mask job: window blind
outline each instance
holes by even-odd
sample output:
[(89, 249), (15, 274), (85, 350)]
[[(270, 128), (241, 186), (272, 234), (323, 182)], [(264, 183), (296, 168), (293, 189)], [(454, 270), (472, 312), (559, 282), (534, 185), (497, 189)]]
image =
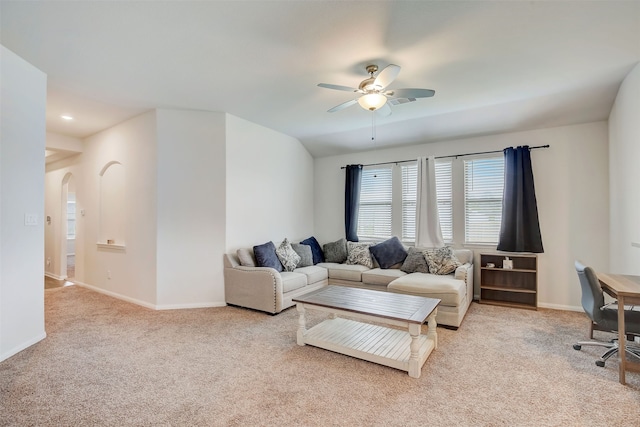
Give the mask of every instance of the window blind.
[(464, 185), (465, 207), (465, 243), (480, 243), (497, 244), (501, 225), (502, 202), (504, 179), (504, 162), (502, 156), (496, 157), (464, 160)]
[(372, 239), (385, 239), (391, 237), (392, 205), (392, 172), (391, 168), (377, 168), (373, 169), (363, 169), (361, 184), (360, 204), (358, 218), (358, 236), (361, 240)]
[(415, 242), (416, 222), (417, 196), (417, 163), (407, 164), (401, 166), (402, 186), (402, 241), (409, 242)]
[(453, 192), (452, 181), (452, 159), (446, 159), (442, 160), (437, 159), (435, 163), (436, 187), (438, 211), (442, 235), (444, 242), (453, 242), (453, 220), (452, 197)]

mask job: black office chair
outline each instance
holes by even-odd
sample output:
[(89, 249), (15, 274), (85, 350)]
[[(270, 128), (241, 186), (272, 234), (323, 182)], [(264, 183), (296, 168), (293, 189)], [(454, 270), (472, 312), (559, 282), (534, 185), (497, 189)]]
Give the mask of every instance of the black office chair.
[[(574, 261), (582, 291), (582, 305), (591, 322), (588, 338), (593, 339), (593, 331), (595, 330), (618, 333), (618, 308), (616, 303), (605, 304), (603, 291), (595, 273), (593, 269), (585, 266), (578, 261)], [(640, 347), (633, 344), (633, 337), (640, 334), (640, 307), (628, 306), (625, 310), (625, 327), (627, 336), (629, 340), (626, 347), (626, 354), (640, 360)], [(604, 367), (607, 359), (619, 352), (618, 339), (614, 339), (609, 342), (591, 341), (582, 341), (573, 345), (574, 350), (580, 350), (583, 345), (589, 345), (607, 347), (606, 352), (595, 362), (597, 366)]]

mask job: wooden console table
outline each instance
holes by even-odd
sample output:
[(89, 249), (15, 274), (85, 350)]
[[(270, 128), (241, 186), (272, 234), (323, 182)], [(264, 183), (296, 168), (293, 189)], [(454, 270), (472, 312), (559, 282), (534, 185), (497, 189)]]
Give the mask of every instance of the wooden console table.
[(624, 305), (640, 304), (640, 276), (636, 276), (602, 273), (597, 273), (597, 277), (601, 285), (604, 292), (617, 299), (618, 309), (619, 361), (619, 380), (621, 384), (626, 384), (625, 375), (626, 370), (636, 372), (640, 372), (640, 363), (627, 361), (626, 356), (626, 340), (624, 310)]
[[(303, 346), (307, 344), (405, 371), (413, 378), (420, 377), (422, 366), (432, 351), (437, 348), (436, 313), (439, 299), (340, 286), (331, 285), (294, 299), (299, 313), (299, 323), (297, 333), (297, 344)], [(307, 330), (305, 312), (308, 308), (330, 313), (330, 318)], [(424, 321), (428, 321), (428, 332), (425, 336), (421, 334), (421, 328)], [(390, 328), (379, 324), (398, 327), (404, 329)], [(336, 317), (337, 315), (346, 316), (352, 319)]]

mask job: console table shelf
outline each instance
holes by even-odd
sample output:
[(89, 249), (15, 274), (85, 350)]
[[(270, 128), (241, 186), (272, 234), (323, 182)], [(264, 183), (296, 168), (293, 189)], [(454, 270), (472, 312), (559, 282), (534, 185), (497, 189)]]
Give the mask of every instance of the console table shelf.
[[(537, 258), (536, 254), (528, 255), (519, 255), (492, 253), (481, 253), (480, 258), (480, 303), (492, 304), (497, 305), (537, 310)], [(503, 260), (508, 256), (513, 262), (513, 269), (502, 269)], [(487, 267), (488, 263), (495, 266)]]

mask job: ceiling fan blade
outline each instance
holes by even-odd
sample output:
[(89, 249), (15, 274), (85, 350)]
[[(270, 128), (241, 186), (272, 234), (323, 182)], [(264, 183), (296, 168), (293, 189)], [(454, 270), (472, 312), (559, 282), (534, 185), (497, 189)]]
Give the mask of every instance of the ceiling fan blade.
[(352, 100), (350, 100), (341, 104), (338, 105), (328, 110), (328, 112), (335, 112), (344, 109), (353, 105), (357, 103), (359, 101), (356, 99)]
[(387, 103), (375, 111), (378, 113), (382, 116), (386, 117), (392, 114), (392, 110), (389, 102), (387, 102)]
[(321, 83), (316, 86), (331, 89), (344, 91), (353, 92), (362, 92), (358, 89), (345, 86), (329, 84)]
[(394, 81), (401, 69), (401, 67), (394, 64), (390, 64), (381, 71), (376, 78), (373, 84), (374, 86), (379, 87), (383, 90), (385, 88)]
[(390, 97), (397, 98), (422, 98), (431, 97), (435, 95), (435, 91), (427, 89), (405, 88), (403, 89), (395, 89), (385, 92), (385, 95)]
[(399, 105), (416, 101), (418, 99), (414, 98), (390, 98), (388, 102), (392, 105)]

